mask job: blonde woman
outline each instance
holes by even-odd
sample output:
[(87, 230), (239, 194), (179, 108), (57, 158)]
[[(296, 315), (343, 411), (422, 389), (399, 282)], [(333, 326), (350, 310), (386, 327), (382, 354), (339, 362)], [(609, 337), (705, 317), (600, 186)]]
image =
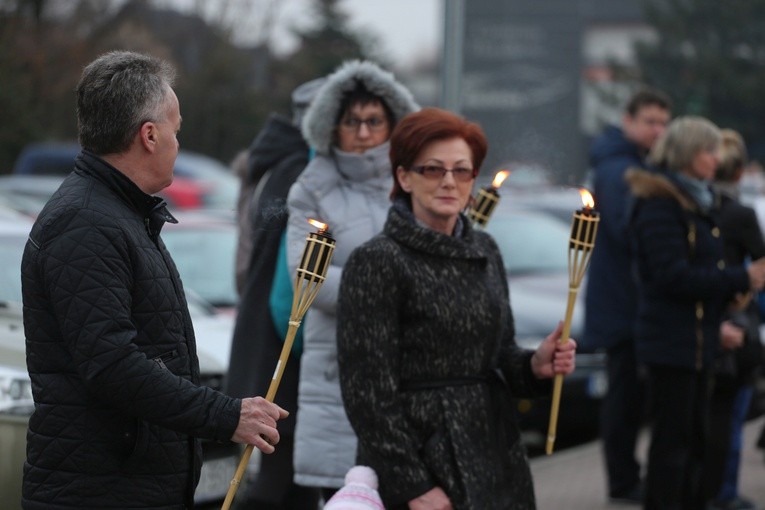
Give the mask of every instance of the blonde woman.
[(630, 224), (632, 252), (638, 279), (638, 315), (636, 323), (636, 354), (638, 362), (647, 367), (650, 413), (653, 419), (646, 482), (645, 509), (694, 509), (705, 508), (705, 498), (700, 484), (709, 408), (708, 392), (712, 366), (720, 339), (721, 318), (735, 294), (761, 288), (765, 282), (765, 262), (761, 259), (748, 266), (726, 264), (719, 224), (719, 207), (709, 184), (718, 168), (722, 135), (714, 123), (699, 117), (683, 117), (675, 119), (650, 153), (649, 161), (658, 168), (658, 172), (632, 171), (626, 176), (637, 199)]

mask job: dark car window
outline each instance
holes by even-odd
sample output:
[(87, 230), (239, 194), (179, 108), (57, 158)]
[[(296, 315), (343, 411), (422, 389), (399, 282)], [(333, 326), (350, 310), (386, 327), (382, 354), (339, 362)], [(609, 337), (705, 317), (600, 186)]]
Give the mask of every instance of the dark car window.
[(80, 150), (79, 146), (75, 144), (33, 144), (23, 150), (16, 161), (13, 172), (17, 174), (34, 175), (56, 175), (65, 176), (74, 170), (74, 161)]

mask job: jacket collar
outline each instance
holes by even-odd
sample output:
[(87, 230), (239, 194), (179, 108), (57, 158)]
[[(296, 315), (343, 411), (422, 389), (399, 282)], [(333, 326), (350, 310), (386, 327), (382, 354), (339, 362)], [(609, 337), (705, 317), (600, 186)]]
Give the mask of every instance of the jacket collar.
[(168, 210), (164, 201), (159, 197), (149, 195), (145, 193), (132, 181), (124, 174), (102, 159), (89, 151), (84, 150), (75, 158), (75, 166), (76, 170), (103, 184), (113, 192), (116, 196), (133, 209), (142, 217), (146, 219), (146, 225), (149, 235), (153, 237), (158, 234), (165, 222), (178, 223), (177, 219), (172, 216)]
[(332, 148), (332, 154), (337, 166), (338, 171), (345, 180), (359, 182), (363, 182), (382, 178), (389, 187), (392, 181), (389, 153), (390, 143), (387, 141), (382, 144), (367, 150), (363, 153), (359, 153), (345, 152), (335, 147)]
[[(704, 213), (696, 201), (683, 187), (672, 173), (664, 170), (646, 170), (631, 168), (625, 174), (625, 179), (628, 183), (633, 194), (638, 198), (671, 198), (678, 202), (683, 209), (693, 213), (708, 215), (709, 212)], [(714, 192), (712, 210), (719, 208), (720, 202), (720, 195)]]
[(384, 229), (384, 233), (399, 243), (413, 250), (444, 258), (476, 260), (486, 261), (487, 256), (479, 248), (480, 244), (475, 242), (475, 232), (463, 214), (460, 218), (463, 226), (459, 235), (449, 236), (419, 224), (406, 201), (402, 200), (396, 200), (390, 210)]

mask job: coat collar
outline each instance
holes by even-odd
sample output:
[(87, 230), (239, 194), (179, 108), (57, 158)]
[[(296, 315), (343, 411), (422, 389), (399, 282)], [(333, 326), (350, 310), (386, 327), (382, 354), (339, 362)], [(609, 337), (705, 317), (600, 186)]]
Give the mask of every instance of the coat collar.
[(148, 233), (153, 237), (158, 234), (165, 222), (178, 223), (177, 219), (170, 214), (164, 201), (159, 197), (149, 195), (145, 193), (132, 181), (124, 174), (108, 163), (91, 152), (84, 150), (75, 158), (75, 166), (76, 170), (102, 183), (123, 201), (145, 219)]
[(714, 191), (712, 212), (704, 213), (694, 199), (683, 188), (674, 176), (667, 171), (647, 170), (632, 168), (625, 173), (625, 178), (634, 196), (638, 198), (670, 198), (678, 202), (683, 209), (690, 212), (703, 215), (713, 215), (713, 211), (719, 209), (721, 201), (720, 194)]
[(391, 169), (389, 155), (390, 143), (387, 141), (382, 144), (369, 149), (363, 153), (357, 153), (345, 152), (333, 147), (332, 152), (338, 171), (344, 179), (350, 181), (363, 182), (379, 178), (392, 182)]
[(465, 217), (461, 216), (463, 228), (460, 236), (449, 236), (418, 224), (411, 210), (405, 201), (397, 200), (390, 209), (384, 229), (384, 233), (400, 244), (416, 251), (443, 258), (475, 260), (485, 261), (488, 257), (480, 248), (481, 244), (476, 242), (476, 233)]

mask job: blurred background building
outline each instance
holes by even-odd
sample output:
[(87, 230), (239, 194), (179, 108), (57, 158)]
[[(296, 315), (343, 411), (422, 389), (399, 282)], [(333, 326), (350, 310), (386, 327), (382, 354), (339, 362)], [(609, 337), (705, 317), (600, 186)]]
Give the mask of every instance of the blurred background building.
[(118, 48), (150, 52), (170, 60), (181, 70), (177, 88), (185, 123), (179, 138), (183, 147), (227, 162), (252, 139), (270, 111), (289, 111), (289, 93), (297, 84), (330, 72), (346, 58), (369, 58), (394, 71), (422, 104), (451, 108), (484, 125), (491, 143), (486, 175), (506, 165), (539, 179), (567, 183), (580, 183), (587, 169), (586, 146), (607, 122), (615, 120), (625, 98), (642, 82), (662, 88), (676, 100), (675, 114), (698, 114), (743, 133), (753, 160), (761, 160), (765, 152), (765, 94), (765, 1), (669, 0), (505, 0), (423, 0), (416, 2), (377, 0), (0, 0), (0, 109), (10, 121), (0, 126), (0, 173), (8, 173), (23, 147), (34, 140), (72, 141), (75, 135), (73, 90), (83, 65), (103, 51)]

